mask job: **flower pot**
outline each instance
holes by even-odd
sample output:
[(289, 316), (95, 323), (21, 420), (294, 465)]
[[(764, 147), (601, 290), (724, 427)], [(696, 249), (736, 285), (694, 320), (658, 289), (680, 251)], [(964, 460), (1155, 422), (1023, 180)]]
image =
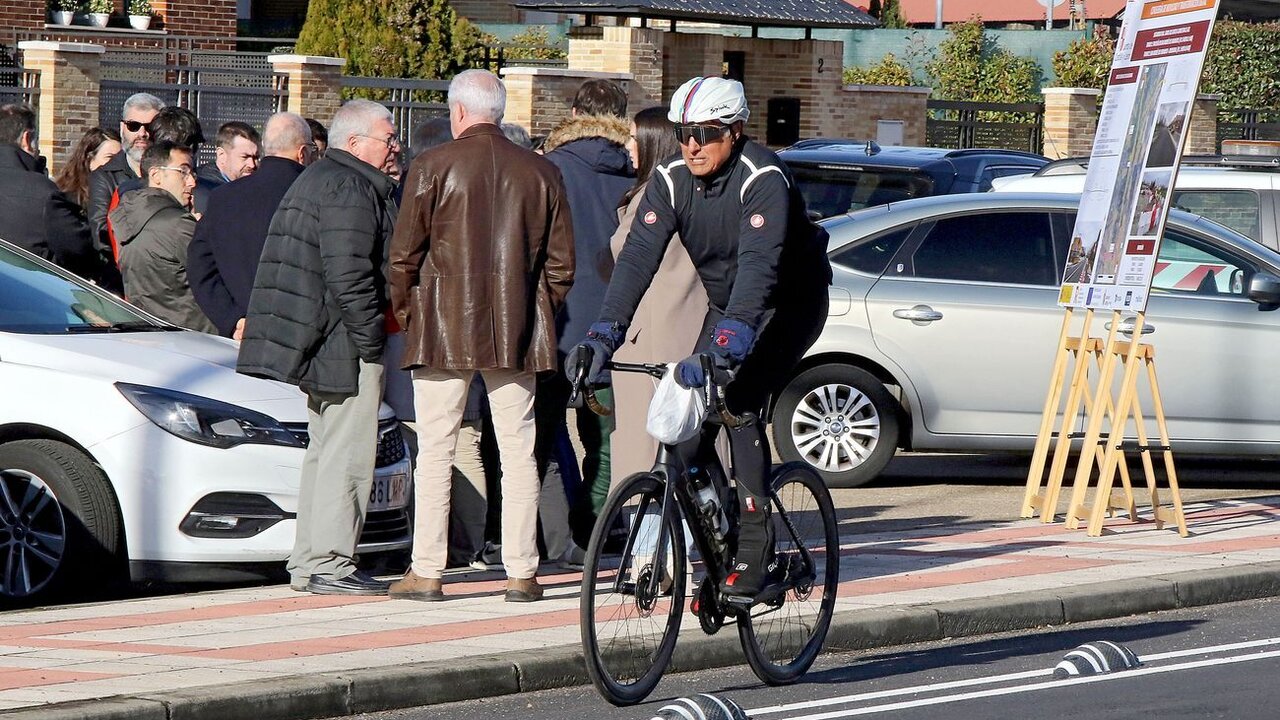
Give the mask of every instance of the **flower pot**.
[(106, 27), (108, 23), (110, 15), (109, 13), (88, 13), (87, 16), (89, 19), (91, 25), (95, 27)]
[(71, 25), (74, 18), (74, 11), (68, 11), (58, 10), (52, 12), (52, 17), (54, 24), (61, 25)]
[(148, 30), (151, 20), (151, 15), (131, 15), (128, 16), (130, 25), (133, 29), (140, 30)]

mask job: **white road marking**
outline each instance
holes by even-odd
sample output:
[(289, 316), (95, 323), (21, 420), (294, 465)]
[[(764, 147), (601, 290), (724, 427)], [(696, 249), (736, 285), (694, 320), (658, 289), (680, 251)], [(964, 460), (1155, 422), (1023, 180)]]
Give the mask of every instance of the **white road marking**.
[[(822, 720), (978, 698), (1050, 689), (1072, 683), (1092, 682), (1256, 660), (1280, 656), (1280, 650), (1245, 655), (1197, 661), (1159, 667), (1142, 667), (1117, 673), (1009, 687), (839, 711), (792, 717), (786, 720)], [(1053, 668), (1043, 669), (863, 693), (746, 710), (747, 714), (753, 718), (774, 714), (841, 705), (906, 695), (916, 695), (955, 689), (1052, 676)], [(1191, 656), (1213, 654), (1280, 644), (1280, 637), (1150, 654), (1140, 654), (1139, 659), (1144, 663)]]

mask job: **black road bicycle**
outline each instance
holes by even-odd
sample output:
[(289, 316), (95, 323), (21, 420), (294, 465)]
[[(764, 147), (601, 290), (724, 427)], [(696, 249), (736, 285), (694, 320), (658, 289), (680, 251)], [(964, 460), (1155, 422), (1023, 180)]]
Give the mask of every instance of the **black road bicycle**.
[[(754, 673), (769, 686), (794, 683), (806, 673), (822, 649), (834, 609), (840, 565), (838, 532), (832, 499), (822, 479), (803, 463), (786, 463), (773, 472), (770, 489), (778, 582), (767, 586), (754, 604), (738, 605), (721, 596), (719, 585), (730, 572), (736, 546), (738, 505), (734, 489), (710, 443), (702, 443), (703, 450), (661, 443), (652, 470), (631, 475), (611, 492), (594, 527), (584, 562), (579, 627), (588, 672), (599, 694), (616, 706), (642, 702), (657, 685), (672, 658), (684, 610), (687, 582), (699, 574), (689, 607), (705, 633), (714, 634), (726, 624), (736, 624), (743, 652)], [(755, 418), (731, 414), (724, 403), (722, 386), (711, 379), (709, 356), (704, 356), (707, 384), (703, 389), (709, 422), (720, 423), (730, 432)], [(605, 414), (586, 382), (588, 358), (575, 369), (573, 403), (581, 396), (596, 413)], [(659, 364), (608, 363), (605, 367), (615, 372), (637, 372), (661, 378), (669, 368)]]

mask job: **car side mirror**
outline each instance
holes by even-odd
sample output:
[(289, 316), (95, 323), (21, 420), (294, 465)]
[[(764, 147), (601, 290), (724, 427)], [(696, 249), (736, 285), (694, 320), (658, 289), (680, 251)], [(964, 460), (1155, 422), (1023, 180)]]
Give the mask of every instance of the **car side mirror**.
[(1280, 308), (1280, 277), (1266, 273), (1259, 272), (1252, 277), (1249, 283), (1247, 297), (1259, 305), (1259, 311), (1272, 311)]

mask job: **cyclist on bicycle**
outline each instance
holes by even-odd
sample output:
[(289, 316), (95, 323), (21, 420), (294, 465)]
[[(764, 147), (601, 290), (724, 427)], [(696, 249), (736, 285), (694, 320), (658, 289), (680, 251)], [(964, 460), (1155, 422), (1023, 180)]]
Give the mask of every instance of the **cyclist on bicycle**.
[[(706, 288), (710, 305), (696, 351), (676, 367), (676, 379), (684, 387), (702, 387), (706, 381), (698, 354), (711, 354), (717, 381), (730, 378), (725, 399), (732, 413), (755, 413), (754, 421), (729, 432), (739, 499), (739, 533), (733, 569), (719, 588), (725, 596), (748, 604), (772, 581), (774, 543), (767, 486), (773, 459), (759, 414), (821, 332), (826, 315), (831, 271), (826, 255), (828, 235), (808, 218), (805, 204), (785, 164), (772, 152), (743, 134), (749, 112), (741, 83), (731, 79), (693, 78), (678, 89), (671, 100), (669, 119), (675, 123), (682, 154), (659, 165), (637, 210), (635, 219), (613, 273), (599, 318), (565, 364), (572, 369), (586, 347), (593, 353), (588, 377), (601, 381), (603, 365), (623, 341), (625, 329), (655, 274), (671, 237), (678, 233)], [(693, 443), (713, 443), (719, 427), (709, 424)]]

